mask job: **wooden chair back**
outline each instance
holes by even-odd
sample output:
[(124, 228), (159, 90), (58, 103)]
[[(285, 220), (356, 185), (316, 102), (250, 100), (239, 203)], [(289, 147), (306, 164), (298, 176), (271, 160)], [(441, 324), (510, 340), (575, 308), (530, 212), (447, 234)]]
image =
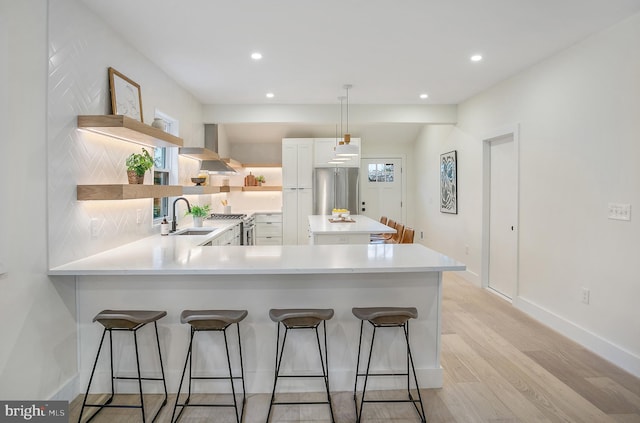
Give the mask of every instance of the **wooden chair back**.
[[(395, 229), (397, 224), (393, 219), (388, 219), (386, 226)], [(389, 242), (395, 234), (385, 234), (384, 233), (383, 238), (385, 241), (385, 242)]]
[(400, 243), (401, 240), (403, 235), (404, 229), (404, 225), (399, 223), (398, 223), (395, 228), (397, 232), (392, 236), (390, 242), (393, 243)]
[(414, 242), (415, 230), (407, 226), (404, 230), (403, 235), (401, 239), (401, 243), (412, 243)]
[(381, 224), (386, 225), (388, 221), (388, 218), (385, 216), (381, 216), (380, 219), (380, 223), (383, 223)]

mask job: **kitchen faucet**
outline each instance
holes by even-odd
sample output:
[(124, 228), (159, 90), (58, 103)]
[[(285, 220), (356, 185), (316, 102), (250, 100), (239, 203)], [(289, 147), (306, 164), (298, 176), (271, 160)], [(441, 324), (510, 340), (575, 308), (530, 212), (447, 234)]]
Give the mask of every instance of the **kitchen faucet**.
[(176, 204), (179, 200), (183, 200), (186, 202), (188, 211), (189, 212), (192, 210), (188, 201), (185, 197), (179, 197), (174, 200), (172, 210), (172, 227), (171, 232), (175, 232), (177, 228), (176, 208)]

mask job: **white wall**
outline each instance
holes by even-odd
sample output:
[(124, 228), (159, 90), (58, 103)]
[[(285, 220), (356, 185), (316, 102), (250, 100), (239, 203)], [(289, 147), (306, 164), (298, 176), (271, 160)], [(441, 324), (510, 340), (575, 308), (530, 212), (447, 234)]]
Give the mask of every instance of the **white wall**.
[(46, 129), (46, 95), (47, 73), (46, 52), (47, 30), (47, 4), (39, 0), (0, 1), (0, 126), (2, 133), (0, 161), (0, 186), (2, 235), (0, 239), (0, 260), (6, 267), (8, 274), (0, 278), (0, 396), (4, 400), (61, 398), (74, 393), (72, 386), (68, 392), (59, 391), (70, 386), (77, 369), (75, 309), (75, 286), (72, 278), (58, 278), (54, 280), (47, 278), (47, 230), (46, 207), (47, 188)]
[[(203, 146), (202, 105), (140, 53), (129, 45), (77, 0), (57, 0), (50, 4), (49, 32), (50, 36), (48, 113), (49, 131), (48, 153), (49, 173), (50, 265), (54, 266), (95, 253), (159, 232), (159, 227), (152, 227), (152, 199), (118, 201), (76, 201), (76, 184), (126, 183), (125, 158), (133, 152), (140, 152), (141, 146), (78, 130), (76, 126), (77, 114), (110, 114), (107, 68), (111, 66), (141, 85), (143, 122), (152, 123), (156, 108), (179, 121), (179, 134), (184, 140), (185, 146)], [(199, 162), (189, 159), (179, 159), (180, 184), (191, 185), (189, 177), (196, 176)], [(96, 219), (99, 231), (98, 237), (92, 237), (90, 229), (91, 219)], [(142, 212), (142, 221), (137, 223), (137, 210)], [(150, 183), (151, 174), (147, 173), (145, 182)], [(183, 215), (181, 202), (178, 217)]]
[[(481, 212), (482, 208), (482, 138), (504, 125), (520, 124), (520, 171), (519, 294), (514, 304), (635, 374), (640, 376), (640, 327), (635, 323), (640, 321), (638, 273), (634, 265), (640, 255), (640, 218), (635, 214), (631, 222), (607, 220), (607, 203), (614, 202), (640, 207), (640, 34), (640, 14), (596, 36), (592, 37), (459, 105), (457, 126), (449, 131), (425, 128), (416, 144), (416, 158), (437, 167), (439, 154), (456, 148), (459, 154), (459, 215), (439, 214), (437, 196), (419, 189), (420, 202), (418, 214), (424, 216), (431, 229), (427, 244), (468, 264), (471, 272), (480, 273)], [(581, 304), (581, 286), (591, 290), (591, 304)], [(436, 168), (430, 171), (432, 193), (437, 183)], [(461, 248), (465, 245), (471, 246), (468, 257)]]

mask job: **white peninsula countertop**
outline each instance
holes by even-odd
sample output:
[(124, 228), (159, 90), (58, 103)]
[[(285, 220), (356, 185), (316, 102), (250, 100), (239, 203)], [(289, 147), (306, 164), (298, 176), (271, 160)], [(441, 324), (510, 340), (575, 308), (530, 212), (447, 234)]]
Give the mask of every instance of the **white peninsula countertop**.
[(303, 274), (401, 272), (435, 272), (465, 270), (464, 264), (418, 244), (386, 245), (382, 244), (344, 245), (296, 245), (274, 246), (200, 246), (211, 237), (206, 235), (168, 236), (156, 235), (82, 259), (50, 269), (49, 275), (249, 275), (272, 274)]

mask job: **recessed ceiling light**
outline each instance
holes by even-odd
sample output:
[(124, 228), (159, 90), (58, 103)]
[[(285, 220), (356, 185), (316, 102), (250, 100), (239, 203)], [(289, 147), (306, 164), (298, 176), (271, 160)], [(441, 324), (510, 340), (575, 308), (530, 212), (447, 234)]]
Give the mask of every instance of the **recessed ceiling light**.
[(422, 99), (426, 99), (428, 98), (428, 94), (424, 93), (423, 93), (418, 96)]
[(262, 54), (258, 52), (255, 52), (251, 54), (251, 58), (254, 60), (258, 60), (262, 59)]
[(270, 92), (266, 94), (266, 97), (269, 98), (274, 98), (275, 94), (274, 96), (274, 93)]
[(479, 54), (476, 54), (472, 56), (471, 55), (470, 60), (474, 62), (478, 62), (482, 60), (483, 56)]

